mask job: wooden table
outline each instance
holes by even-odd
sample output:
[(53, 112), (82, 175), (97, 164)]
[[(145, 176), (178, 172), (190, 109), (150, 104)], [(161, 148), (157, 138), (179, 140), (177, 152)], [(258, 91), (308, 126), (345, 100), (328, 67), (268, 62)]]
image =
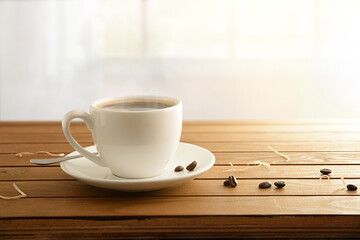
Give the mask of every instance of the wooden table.
[[(344, 176), (346, 182), (356, 184), (360, 187), (360, 122), (338, 122), (222, 121), (188, 121), (183, 124), (182, 141), (205, 147), (216, 155), (216, 163), (213, 168), (198, 178), (180, 186), (153, 192), (132, 194), (106, 190), (89, 186), (75, 180), (63, 172), (58, 165), (48, 166), (38, 166), (30, 164), (29, 160), (32, 156), (16, 157), (14, 153), (43, 150), (57, 153), (74, 151), (64, 138), (60, 122), (0, 122), (0, 195), (18, 195), (11, 183), (16, 183), (29, 197), (15, 200), (0, 200), (0, 239), (29, 238), (89, 238), (152, 237), (257, 238), (360, 238), (360, 190), (353, 192), (337, 189), (343, 186), (339, 176)], [(82, 123), (73, 123), (72, 128), (75, 138), (85, 146), (93, 145), (90, 133)], [(284, 189), (258, 189), (258, 183), (265, 181), (285, 180), (287, 185)], [(230, 175), (236, 175), (239, 184), (236, 188), (224, 187), (223, 182)], [(321, 168), (332, 168), (331, 180), (332, 185), (326, 180), (319, 181)], [(270, 146), (291, 157), (289, 163), (266, 147)], [(256, 161), (267, 162), (271, 164), (269, 168), (262, 166), (248, 166)], [(224, 172), (229, 169), (236, 169), (236, 172)]]

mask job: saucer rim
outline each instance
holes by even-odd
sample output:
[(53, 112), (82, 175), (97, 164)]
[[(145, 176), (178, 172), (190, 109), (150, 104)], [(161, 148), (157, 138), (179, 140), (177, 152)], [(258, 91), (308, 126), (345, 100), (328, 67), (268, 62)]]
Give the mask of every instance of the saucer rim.
[[(199, 175), (207, 171), (214, 166), (215, 162), (215, 157), (213, 153), (207, 149), (190, 143), (179, 142), (179, 144), (190, 147), (194, 148), (194, 147), (207, 152), (209, 155), (209, 159), (212, 158), (209, 162), (205, 167), (201, 169), (201, 171), (188, 172), (182, 176), (174, 176), (161, 179), (153, 179), (158, 177), (167, 172), (167, 169), (162, 173), (156, 176), (148, 178), (123, 178), (116, 176), (119, 179), (110, 179), (91, 177), (82, 173), (75, 169), (76, 174), (72, 174), (73, 171), (68, 170), (66, 167), (67, 162), (60, 162), (60, 166), (63, 171), (76, 179), (82, 180), (83, 179), (89, 181), (101, 182), (106, 183), (119, 183), (126, 184), (149, 183), (159, 183), (171, 181), (181, 182), (190, 178), (194, 178)], [(71, 156), (75, 154), (80, 154), (76, 151), (75, 151), (68, 154), (67, 156)], [(86, 158), (87, 161), (86, 157), (80, 157), (82, 158), (71, 160), (74, 161)], [(95, 145), (93, 145), (85, 148), (85, 149), (95, 147)], [(98, 166), (102, 168), (104, 167)], [(87, 160), (90, 162), (92, 161)]]

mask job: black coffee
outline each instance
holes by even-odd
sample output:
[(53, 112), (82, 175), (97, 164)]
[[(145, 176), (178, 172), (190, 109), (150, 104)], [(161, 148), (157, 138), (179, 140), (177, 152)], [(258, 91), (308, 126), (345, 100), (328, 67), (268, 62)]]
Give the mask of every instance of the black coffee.
[(137, 111), (146, 111), (158, 109), (162, 109), (167, 108), (172, 106), (173, 105), (163, 102), (155, 102), (149, 101), (137, 102), (133, 102), (129, 101), (131, 102), (119, 102), (106, 105), (102, 106), (102, 108), (117, 110)]

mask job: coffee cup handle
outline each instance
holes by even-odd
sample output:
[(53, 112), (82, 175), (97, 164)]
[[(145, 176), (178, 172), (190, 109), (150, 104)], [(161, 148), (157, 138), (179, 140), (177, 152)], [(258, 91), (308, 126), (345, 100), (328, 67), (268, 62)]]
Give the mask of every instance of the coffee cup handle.
[(83, 148), (73, 137), (70, 131), (70, 123), (73, 119), (78, 118), (84, 121), (91, 132), (93, 128), (91, 119), (89, 114), (83, 111), (78, 110), (74, 110), (69, 112), (64, 116), (62, 123), (62, 128), (65, 136), (68, 141), (72, 147), (82, 155), (93, 162), (101, 166), (106, 167), (106, 166), (99, 156), (96, 155)]

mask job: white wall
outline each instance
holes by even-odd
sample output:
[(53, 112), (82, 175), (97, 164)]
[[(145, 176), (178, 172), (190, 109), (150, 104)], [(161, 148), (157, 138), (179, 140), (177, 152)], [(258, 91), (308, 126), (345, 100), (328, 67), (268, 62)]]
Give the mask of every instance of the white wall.
[(65, 112), (74, 109), (87, 110), (90, 102), (97, 98), (135, 94), (160, 94), (177, 96), (184, 101), (184, 119), (251, 119), (360, 118), (360, 57), (359, 1), (301, 0), (292, 1), (278, 0), (199, 0), (195, 1), (165, 0), (23, 0), (0, 0), (0, 120), (60, 120)]

